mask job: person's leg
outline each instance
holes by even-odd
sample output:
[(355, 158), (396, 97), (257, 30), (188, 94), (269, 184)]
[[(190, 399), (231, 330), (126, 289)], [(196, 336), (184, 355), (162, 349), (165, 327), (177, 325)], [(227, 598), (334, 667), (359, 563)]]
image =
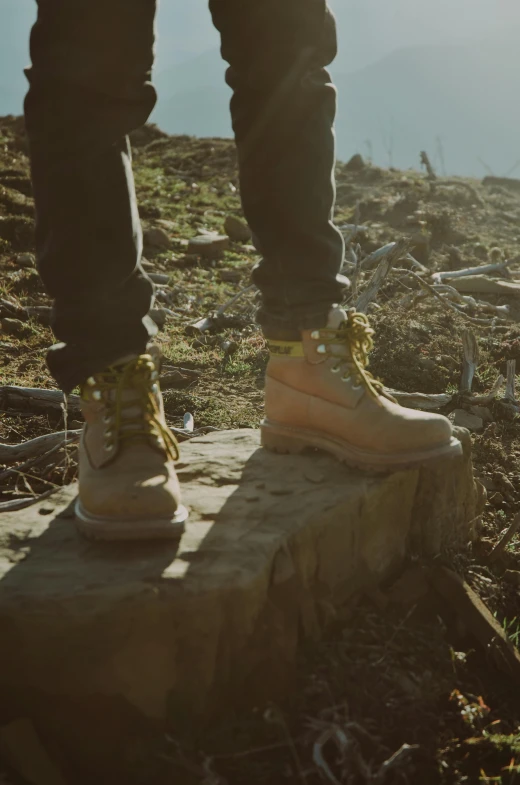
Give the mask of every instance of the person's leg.
[(353, 466), (390, 470), (460, 453), (462, 445), (453, 437), (451, 423), (442, 416), (408, 410), (388, 399), (381, 385), (366, 372), (372, 332), (365, 317), (333, 305), (342, 299), (342, 282), (339, 276), (343, 255), (343, 240), (331, 221), (334, 201), (334, 123), (336, 95), (325, 67), (336, 56), (335, 24), (325, 0), (209, 0), (215, 24), (221, 33), (223, 57), (230, 63), (227, 79), (234, 92), (231, 109), (238, 150), (243, 207), (263, 257), (253, 276), (261, 291), (263, 303), (259, 317), (271, 354), (266, 375), (265, 419), (262, 424), (262, 444), (278, 452), (299, 452), (308, 447), (324, 448)]
[(335, 151), (334, 124), (336, 108), (336, 91), (325, 68), (337, 54), (335, 22), (324, 0), (209, 0), (213, 21), (221, 34), (223, 58), (230, 64), (226, 79), (234, 92), (231, 104), (232, 118), (239, 158), (241, 195), (245, 214), (263, 258), (254, 272), (253, 279), (261, 290), (263, 303), (258, 318), (266, 332), (287, 328), (319, 327), (325, 324), (332, 304), (341, 301), (345, 283), (339, 276), (344, 250), (342, 236), (332, 223), (335, 192), (333, 175)]
[(79, 448), (79, 493), (76, 509), (78, 527), (86, 536), (109, 540), (177, 537), (188, 512), (182, 507), (174, 463), (178, 453), (174, 438), (166, 426), (158, 383), (160, 359), (147, 344), (156, 327), (147, 316), (153, 298), (153, 287), (140, 268), (141, 234), (133, 183), (128, 132), (144, 124), (155, 103), (155, 92), (149, 81), (153, 59), (155, 0), (38, 0), (38, 18), (31, 35), (32, 67), (27, 71), (30, 87), (25, 103), (37, 218), (37, 251), (40, 273), (55, 305), (54, 332), (62, 343), (51, 349), (48, 357), (49, 367), (65, 392), (80, 384), (85, 425)]
[(133, 184), (130, 150), (126, 134), (145, 123), (157, 99), (150, 80), (153, 57), (155, 0), (38, 0), (38, 18), (31, 35), (32, 67), (26, 71), (30, 85), (25, 104), (37, 219), (36, 232), (38, 266), (46, 288), (54, 300), (54, 333), (61, 343), (49, 351), (48, 363), (59, 385), (67, 391), (124, 354), (143, 352), (155, 326), (147, 316), (153, 298), (153, 286), (140, 269), (141, 234)]

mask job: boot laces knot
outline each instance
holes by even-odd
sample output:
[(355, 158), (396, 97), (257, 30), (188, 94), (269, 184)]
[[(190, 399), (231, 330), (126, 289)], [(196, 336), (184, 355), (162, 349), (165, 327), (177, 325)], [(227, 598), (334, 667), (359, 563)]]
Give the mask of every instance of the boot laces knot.
[(366, 315), (358, 312), (354, 309), (348, 309), (347, 318), (337, 329), (329, 328), (323, 328), (319, 330), (320, 340), (325, 339), (324, 348), (320, 346), (321, 352), (337, 361), (332, 370), (336, 373), (344, 369), (348, 372), (341, 377), (346, 381), (354, 380), (355, 385), (364, 388), (371, 397), (381, 406), (381, 395), (395, 402), (394, 398), (386, 392), (383, 384), (374, 378), (367, 368), (369, 361), (369, 355), (374, 345), (373, 338), (374, 332)]
[(88, 379), (82, 390), (82, 395), (87, 399), (103, 401), (105, 406), (104, 424), (108, 427), (105, 434), (107, 450), (113, 447), (113, 438), (116, 433), (120, 443), (146, 439), (150, 440), (164, 450), (170, 460), (175, 461), (179, 459), (178, 443), (169, 428), (164, 424), (158, 397), (159, 389), (158, 382), (159, 374), (152, 356), (144, 354), (120, 366), (110, 366), (106, 371), (96, 374)]

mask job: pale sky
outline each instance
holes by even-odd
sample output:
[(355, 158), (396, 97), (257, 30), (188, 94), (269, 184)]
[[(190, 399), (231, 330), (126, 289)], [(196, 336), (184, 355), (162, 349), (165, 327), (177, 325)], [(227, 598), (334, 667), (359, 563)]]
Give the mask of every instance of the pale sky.
[[(494, 28), (520, 24), (520, 0), (329, 0), (338, 18), (340, 45), (352, 67), (362, 66), (395, 49), (424, 44), (445, 43), (455, 40), (484, 37)], [(206, 0), (161, 0), (159, 7), (158, 25), (159, 31), (158, 58), (157, 67), (160, 69), (182, 57), (186, 53), (199, 53), (218, 44), (218, 37), (211, 24)], [(22, 57), (26, 59), (27, 37), (36, 6), (34, 0), (0, 0), (0, 53), (16, 54), (15, 68)], [(4, 73), (0, 73), (0, 84), (6, 84), (5, 59), (0, 56)]]

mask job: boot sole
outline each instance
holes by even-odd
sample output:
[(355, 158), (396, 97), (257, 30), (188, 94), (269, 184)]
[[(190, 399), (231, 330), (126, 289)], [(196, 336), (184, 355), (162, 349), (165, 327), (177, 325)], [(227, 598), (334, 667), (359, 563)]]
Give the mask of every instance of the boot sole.
[(300, 454), (310, 447), (328, 452), (349, 467), (381, 473), (387, 473), (404, 469), (410, 469), (437, 460), (460, 456), (463, 451), (461, 442), (454, 437), (447, 443), (429, 450), (410, 453), (389, 453), (383, 454), (363, 451), (344, 441), (331, 436), (301, 429), (292, 428), (265, 420), (261, 424), (261, 442), (263, 447), (270, 451), (281, 454)]
[(181, 505), (173, 518), (133, 520), (129, 519), (108, 519), (88, 513), (82, 506), (79, 498), (75, 504), (76, 526), (80, 533), (91, 540), (114, 541), (134, 541), (179, 539), (185, 529), (185, 523), (189, 514), (187, 509)]

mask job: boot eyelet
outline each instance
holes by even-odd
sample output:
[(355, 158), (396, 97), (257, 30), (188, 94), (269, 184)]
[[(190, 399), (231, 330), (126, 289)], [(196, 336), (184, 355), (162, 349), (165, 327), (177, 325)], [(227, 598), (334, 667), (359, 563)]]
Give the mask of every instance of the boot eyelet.
[(114, 443), (112, 442), (105, 442), (104, 446), (104, 450), (107, 452), (109, 452), (113, 450), (114, 448)]
[(93, 400), (97, 401), (101, 401), (102, 399), (102, 395), (101, 391), (97, 390), (94, 390), (92, 394), (92, 396)]
[(355, 392), (361, 391), (363, 390), (363, 386), (361, 385), (355, 385), (357, 386), (353, 386), (352, 389)]
[(327, 353), (327, 349), (325, 345), (323, 344), (322, 344), (318, 346), (316, 350), (318, 354), (325, 354)]
[(314, 340), (319, 340), (320, 338), (320, 332), (318, 331), (313, 331), (311, 334), (311, 338)]
[(105, 434), (105, 438), (107, 442), (110, 440), (113, 435), (113, 433), (111, 430), (107, 430)]
[(339, 366), (334, 366), (331, 368), (331, 372), (335, 374), (339, 373), (341, 371), (341, 367)]
[(159, 388), (157, 384), (154, 383), (152, 386), (152, 391), (155, 395), (156, 394), (159, 392)]
[(342, 381), (346, 383), (350, 382), (351, 381), (351, 377), (350, 375), (342, 376)]
[(96, 382), (95, 378), (91, 376), (91, 377), (88, 378), (86, 383), (87, 383), (88, 386), (95, 386)]
[(105, 415), (103, 418), (103, 423), (107, 425), (111, 425), (113, 422), (113, 418), (109, 415)]
[(156, 370), (154, 370), (151, 374), (151, 380), (155, 381), (156, 380), (159, 378), (159, 372)]

